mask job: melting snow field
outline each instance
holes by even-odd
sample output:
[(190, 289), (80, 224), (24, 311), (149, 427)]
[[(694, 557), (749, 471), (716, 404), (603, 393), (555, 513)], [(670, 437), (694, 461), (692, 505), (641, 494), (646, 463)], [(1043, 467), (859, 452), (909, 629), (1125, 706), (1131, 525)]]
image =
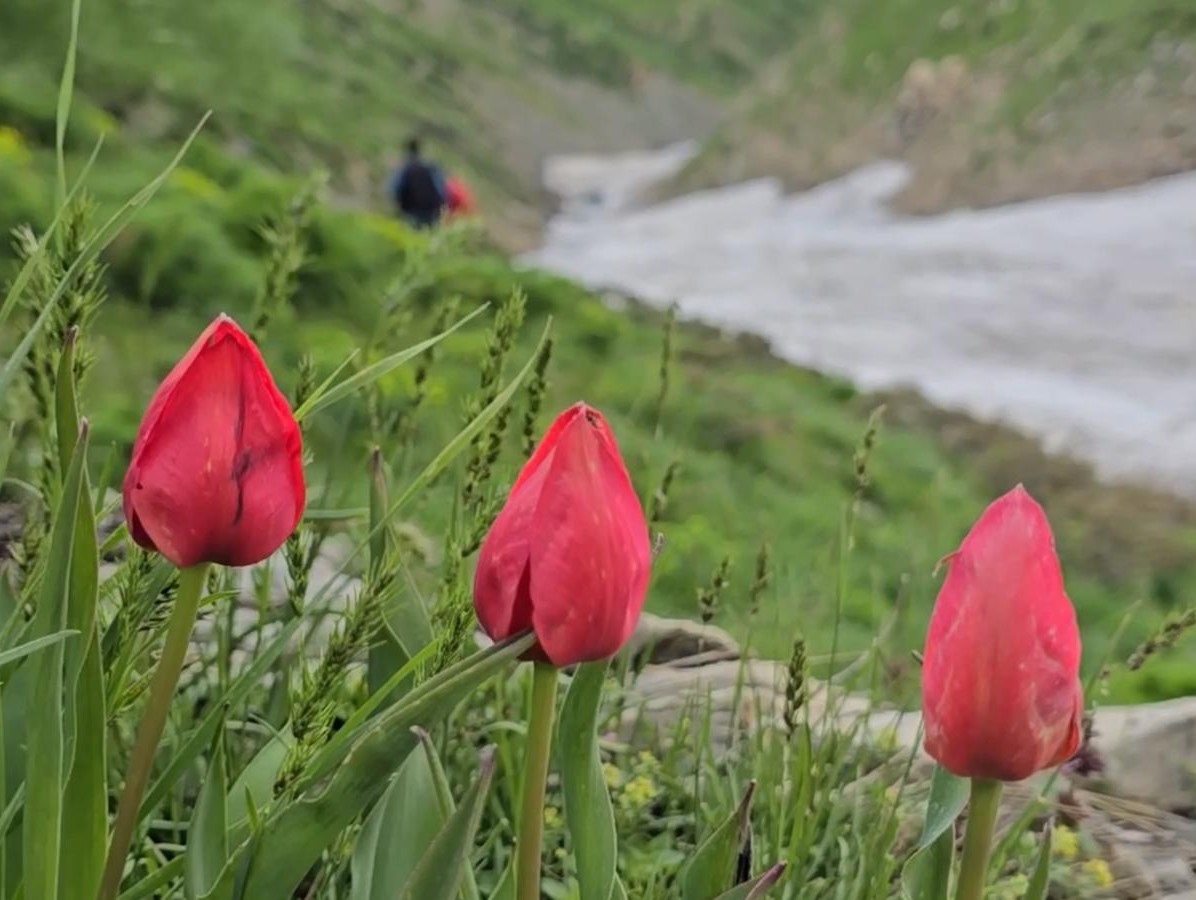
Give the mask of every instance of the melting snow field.
[(680, 145), (653, 153), (554, 158), (546, 167), (546, 183), (562, 197), (562, 212), (550, 223), (543, 247), (524, 262), (663, 305), (677, 301), (684, 316), (768, 337), (778, 353), (792, 361), (849, 377), (865, 388), (913, 385), (937, 403), (1010, 423), (1041, 436), (1048, 447), (1088, 458), (1106, 475), (1141, 478), (1196, 496), (1196, 172), (1102, 194), (1063, 196), (993, 209), (914, 219), (891, 214), (885, 204), (909, 177), (900, 163), (878, 163), (803, 194), (787, 195), (770, 179), (692, 195), (647, 208), (635, 206), (644, 188), (682, 165), (692, 148)]

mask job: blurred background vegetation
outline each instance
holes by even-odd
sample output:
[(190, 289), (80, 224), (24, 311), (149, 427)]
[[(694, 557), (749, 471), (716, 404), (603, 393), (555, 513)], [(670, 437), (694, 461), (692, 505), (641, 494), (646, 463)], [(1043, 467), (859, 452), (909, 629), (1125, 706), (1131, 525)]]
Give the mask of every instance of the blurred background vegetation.
[[(215, 312), (249, 318), (263, 281), (271, 238), (316, 170), (329, 180), (313, 208), (295, 305), (274, 317), (262, 348), (289, 394), (300, 357), (310, 351), (322, 377), (358, 345), (407, 345), (437, 330), (437, 323), (523, 288), (529, 301), (524, 356), (548, 314), (555, 322), (547, 411), (582, 397), (610, 414), (645, 505), (671, 480), (656, 526), (665, 540), (648, 603), (656, 612), (696, 617), (699, 591), (728, 558), (731, 578), (712, 616), (764, 654), (784, 657), (799, 630), (815, 652), (860, 653), (882, 633), (891, 694), (906, 698), (942, 558), (991, 498), (1022, 480), (1049, 508), (1085, 633), (1089, 669), (1105, 660), (1109, 637), (1133, 607), (1137, 610), (1113, 662), (1193, 594), (1196, 578), (1196, 512), (1186, 503), (1152, 490), (1100, 485), (1087, 466), (1045, 455), (1032, 440), (929, 407), (914, 395), (862, 396), (848, 383), (779, 362), (763, 341), (669, 319), (623, 298), (601, 298), (557, 277), (516, 269), (503, 251), (531, 245), (551, 202), (539, 185), (539, 162), (549, 152), (632, 148), (707, 133), (712, 135), (675, 190), (768, 172), (805, 185), (894, 149), (915, 160), (938, 153), (944, 164), (915, 180), (906, 203), (924, 209), (1025, 196), (1067, 169), (1075, 181), (1130, 180), (1193, 162), (1196, 128), (1162, 115), (1152, 124), (1172, 137), (1158, 156), (1146, 157), (1117, 130), (1094, 134), (1103, 103), (1142, 117), (1185, 88), (1183, 40), (1196, 33), (1196, 14), (1185, 0), (791, 2), (787, 0), (599, 2), (419, 0), (89, 1), (84, 5), (76, 96), (67, 145), (74, 174), (101, 135), (105, 143), (90, 181), (97, 204), (106, 209), (147, 182), (209, 107), (215, 112), (179, 170), (106, 254), (108, 301), (91, 332), (97, 364), (87, 387), (97, 453), (123, 458), (152, 387)], [(68, 27), (68, 4), (4, 0), (0, 22), (0, 229), (46, 224), (53, 207), (54, 100)], [(404, 138), (423, 133), (436, 157), (477, 186), (487, 234), (415, 236), (390, 216), (380, 190)], [(410, 366), (385, 379), (376, 402), (401, 414), (426, 389), (412, 452), (391, 461), (402, 478), (457, 431), (485, 349), (485, 323), (477, 323), (440, 346), (421, 389)], [(361, 484), (361, 493), (324, 498), (329, 505), (362, 503), (371, 429), (367, 410), (311, 435), (319, 465), (334, 459), (338, 484)], [(1164, 660), (1136, 675), (1114, 670), (1109, 688), (1116, 699), (1158, 698), (1196, 690), (1196, 671)], [(447, 522), (452, 489), (428, 492), (411, 525), (435, 534)], [(758, 611), (748, 601), (755, 557), (766, 542), (777, 574)], [(874, 408), (888, 405), (863, 478), (856, 461)], [(966, 103), (973, 113), (946, 126), (932, 114), (940, 103)], [(1078, 143), (1115, 166), (1066, 165)], [(852, 502), (860, 511), (849, 553), (843, 522)], [(1116, 99), (1135, 89), (1146, 99), (1130, 108)], [(401, 312), (380, 319), (386, 297)]]

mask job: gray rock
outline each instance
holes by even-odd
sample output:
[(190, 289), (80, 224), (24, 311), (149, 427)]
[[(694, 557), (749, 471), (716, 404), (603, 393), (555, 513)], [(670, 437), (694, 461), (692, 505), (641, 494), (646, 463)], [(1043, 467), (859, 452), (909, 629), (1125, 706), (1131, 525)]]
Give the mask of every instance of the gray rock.
[(626, 646), (633, 659), (651, 664), (662, 664), (690, 660), (690, 665), (702, 665), (719, 660), (736, 659), (741, 655), (739, 645), (731, 635), (723, 629), (685, 619), (667, 618), (644, 612)]

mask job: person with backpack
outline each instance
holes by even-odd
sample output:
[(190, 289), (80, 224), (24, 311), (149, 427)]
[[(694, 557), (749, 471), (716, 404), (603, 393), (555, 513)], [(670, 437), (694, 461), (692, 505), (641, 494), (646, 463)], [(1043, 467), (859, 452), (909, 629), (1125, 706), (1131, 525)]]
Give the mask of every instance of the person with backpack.
[(416, 228), (428, 228), (437, 224), (443, 214), (447, 200), (444, 177), (439, 168), (422, 157), (420, 142), (416, 137), (408, 140), (406, 160), (392, 178), (390, 186), (390, 194), (402, 217)]

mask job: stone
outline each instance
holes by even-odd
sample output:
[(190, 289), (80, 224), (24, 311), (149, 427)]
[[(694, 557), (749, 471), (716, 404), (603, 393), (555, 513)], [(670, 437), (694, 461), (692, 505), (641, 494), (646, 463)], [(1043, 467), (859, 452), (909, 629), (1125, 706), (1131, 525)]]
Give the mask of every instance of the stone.
[(666, 618), (644, 612), (626, 646), (626, 651), (639, 663), (662, 664), (701, 657), (702, 663), (740, 658), (740, 646), (729, 633), (716, 626), (703, 624), (686, 619)]

